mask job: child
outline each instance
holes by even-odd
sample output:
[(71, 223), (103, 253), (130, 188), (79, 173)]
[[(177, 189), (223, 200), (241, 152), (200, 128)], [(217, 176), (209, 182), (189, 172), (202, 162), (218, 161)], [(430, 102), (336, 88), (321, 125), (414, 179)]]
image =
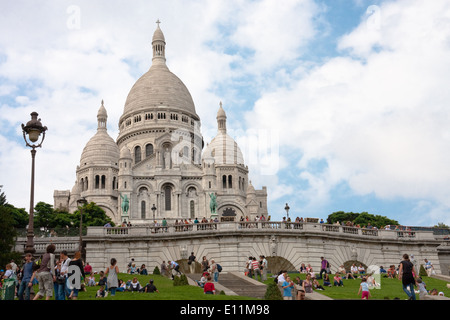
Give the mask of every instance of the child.
[(86, 285), (91, 286), (95, 286), (96, 284), (94, 274), (95, 273), (91, 272), (89, 277), (87, 278), (88, 282), (88, 284)]
[(428, 295), (428, 293), (426, 289), (426, 285), (421, 278), (419, 278), (416, 280), (419, 292), (419, 299), (422, 300), (423, 300), (426, 295)]
[(371, 295), (370, 296), (369, 286), (368, 286), (366, 277), (363, 277), (362, 279), (358, 293), (358, 296), (361, 292), (362, 294), (362, 299), (364, 300), (368, 300)]
[(99, 289), (96, 294), (96, 298), (102, 298), (107, 297), (108, 293), (104, 288), (103, 284)]

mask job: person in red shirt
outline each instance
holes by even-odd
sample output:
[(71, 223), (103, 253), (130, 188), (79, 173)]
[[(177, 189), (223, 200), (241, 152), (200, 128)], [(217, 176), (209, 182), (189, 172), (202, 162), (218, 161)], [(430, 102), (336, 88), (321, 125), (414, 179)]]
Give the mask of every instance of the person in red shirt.
[(85, 274), (90, 274), (92, 272), (92, 268), (89, 264), (88, 262), (84, 268)]
[(215, 288), (214, 284), (210, 275), (208, 275), (207, 280), (207, 281), (204, 286), (204, 293), (207, 294), (215, 294)]

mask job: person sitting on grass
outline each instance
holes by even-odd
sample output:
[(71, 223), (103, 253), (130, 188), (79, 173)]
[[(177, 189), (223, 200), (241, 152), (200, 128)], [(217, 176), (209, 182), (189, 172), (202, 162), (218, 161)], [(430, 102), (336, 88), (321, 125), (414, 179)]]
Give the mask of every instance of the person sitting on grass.
[(143, 289), (142, 289), (140, 284), (137, 278), (135, 276), (130, 284), (130, 290), (133, 292), (142, 292)]
[(344, 286), (342, 279), (338, 273), (337, 272), (334, 278), (334, 286)]
[(158, 289), (154, 286), (153, 281), (154, 283), (153, 279), (150, 279), (148, 284), (144, 287), (144, 292), (147, 293), (151, 293), (155, 292), (159, 293)]
[(207, 281), (204, 286), (204, 294), (215, 294), (215, 288), (214, 284), (210, 275), (208, 275), (207, 280)]
[(102, 298), (107, 297), (108, 293), (105, 289), (104, 285), (100, 286), (100, 288), (97, 292), (95, 297), (98, 298)]

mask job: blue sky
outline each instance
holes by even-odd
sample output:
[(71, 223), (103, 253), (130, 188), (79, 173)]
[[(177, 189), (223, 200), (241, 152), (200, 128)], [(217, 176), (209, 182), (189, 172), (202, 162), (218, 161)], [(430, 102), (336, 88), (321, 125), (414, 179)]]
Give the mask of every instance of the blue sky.
[(84, 146), (96, 131), (96, 115), (102, 98), (108, 111), (108, 132), (115, 139), (118, 133), (117, 125), (130, 87), (151, 65), (151, 38), (158, 18), (167, 41), (166, 53), (168, 66), (186, 85), (190, 91), (202, 122), (202, 132), (207, 143), (216, 133), (216, 113), (221, 100), (227, 113), (229, 133), (238, 141), (250, 170), (250, 178), (257, 189), (267, 185), (269, 197), (269, 210), (274, 220), (284, 216), (285, 202), (291, 207), (290, 216), (325, 218), (334, 211), (366, 212), (387, 216), (407, 225), (432, 225), (442, 222), (450, 225), (450, 132), (449, 128), (450, 4), (446, 1), (285, 0), (233, 1), (135, 1), (119, 1), (70, 1), (0, 1), (0, 110), (0, 183), (10, 203), (28, 209), (31, 158), (22, 140), (20, 124), (28, 121), (32, 111), (37, 111), (49, 130), (43, 148), (38, 150), (36, 200), (53, 203), (53, 190), (71, 189), (75, 181), (75, 172)]

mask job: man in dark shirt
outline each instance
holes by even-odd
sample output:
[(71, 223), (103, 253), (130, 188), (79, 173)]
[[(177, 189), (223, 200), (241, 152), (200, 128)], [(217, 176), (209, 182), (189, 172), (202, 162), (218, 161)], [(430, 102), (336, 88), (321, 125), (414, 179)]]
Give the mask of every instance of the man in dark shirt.
[(151, 279), (150, 281), (149, 279), (149, 283), (145, 286), (144, 292), (147, 293), (151, 293), (155, 292), (159, 293), (158, 289), (154, 286), (153, 281), (153, 279)]

